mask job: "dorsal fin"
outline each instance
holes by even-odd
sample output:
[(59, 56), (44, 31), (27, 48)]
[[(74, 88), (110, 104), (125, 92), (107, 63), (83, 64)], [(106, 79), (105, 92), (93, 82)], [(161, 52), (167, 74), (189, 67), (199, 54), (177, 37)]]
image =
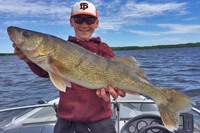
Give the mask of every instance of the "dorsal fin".
[(111, 60), (116, 61), (122, 63), (127, 66), (132, 68), (137, 71), (135, 72), (140, 75), (142, 77), (146, 79), (147, 79), (147, 75), (145, 73), (141, 68), (141, 66), (137, 60), (132, 56), (120, 56), (122, 57), (117, 57), (111, 58)]

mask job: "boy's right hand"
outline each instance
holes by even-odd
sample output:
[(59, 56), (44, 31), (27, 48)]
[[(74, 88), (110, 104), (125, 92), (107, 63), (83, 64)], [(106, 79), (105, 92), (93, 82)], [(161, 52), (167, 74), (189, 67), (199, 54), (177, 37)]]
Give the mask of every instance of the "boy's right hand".
[(18, 56), (20, 58), (18, 59), (24, 60), (26, 63), (30, 63), (33, 62), (29, 60), (21, 50), (17, 47), (15, 43), (13, 43), (14, 50), (14, 54)]

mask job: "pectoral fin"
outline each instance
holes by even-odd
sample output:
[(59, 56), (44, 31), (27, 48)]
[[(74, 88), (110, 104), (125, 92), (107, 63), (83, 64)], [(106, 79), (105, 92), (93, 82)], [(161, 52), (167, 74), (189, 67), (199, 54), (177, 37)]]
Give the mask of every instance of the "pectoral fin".
[(50, 77), (50, 78), (52, 82), (55, 86), (55, 87), (61, 91), (66, 92), (66, 87), (71, 87), (71, 83), (68, 81), (62, 79), (62, 78), (55, 74), (51, 73), (49, 73)]

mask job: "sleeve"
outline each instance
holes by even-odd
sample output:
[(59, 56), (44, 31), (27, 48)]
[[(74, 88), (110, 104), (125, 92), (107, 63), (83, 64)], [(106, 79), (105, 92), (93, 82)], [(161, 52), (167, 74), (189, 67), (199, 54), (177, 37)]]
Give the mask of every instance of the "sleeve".
[(44, 70), (35, 64), (33, 63), (27, 63), (29, 67), (32, 71), (34, 73), (40, 77), (47, 78), (49, 78), (49, 76), (48, 72)]
[(115, 55), (111, 48), (105, 43), (101, 43), (103, 54), (102, 56), (106, 58), (111, 58), (115, 57)]

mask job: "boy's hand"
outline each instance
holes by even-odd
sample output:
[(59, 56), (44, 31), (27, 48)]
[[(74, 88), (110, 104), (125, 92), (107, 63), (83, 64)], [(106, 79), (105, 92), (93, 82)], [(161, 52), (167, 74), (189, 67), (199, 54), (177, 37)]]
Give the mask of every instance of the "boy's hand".
[(19, 59), (23, 60), (28, 63), (33, 62), (29, 60), (24, 54), (16, 45), (16, 44), (13, 43), (14, 50), (14, 54), (18, 56), (19, 58)]
[(97, 96), (101, 98), (103, 98), (104, 101), (108, 102), (110, 99), (110, 95), (115, 99), (119, 98), (118, 97), (119, 94), (121, 97), (125, 97), (126, 93), (120, 89), (119, 88), (115, 89), (113, 87), (109, 86), (108, 86), (107, 90), (108, 90), (107, 92), (105, 88), (98, 89), (96, 92)]

